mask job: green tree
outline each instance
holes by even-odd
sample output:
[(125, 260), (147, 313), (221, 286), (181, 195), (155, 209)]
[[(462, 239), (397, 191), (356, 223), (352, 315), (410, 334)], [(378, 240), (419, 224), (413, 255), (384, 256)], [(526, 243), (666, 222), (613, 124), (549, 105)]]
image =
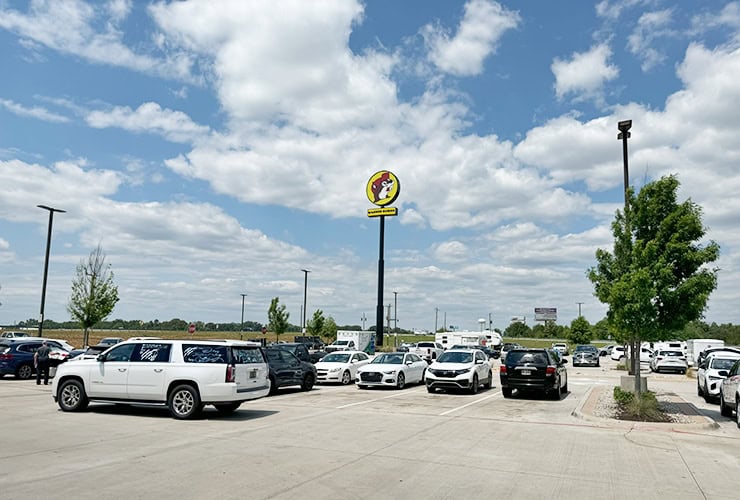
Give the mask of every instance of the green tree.
[[(596, 253), (597, 266), (587, 272), (595, 288), (595, 295), (608, 306), (607, 318), (616, 331), (617, 340), (629, 341), (638, 347), (641, 341), (665, 341), (674, 331), (682, 329), (688, 322), (701, 318), (710, 294), (716, 288), (718, 268), (709, 269), (705, 266), (719, 258), (719, 245), (711, 240), (704, 247), (698, 244), (706, 232), (701, 219), (701, 208), (689, 200), (677, 203), (678, 180), (672, 175), (645, 185), (636, 197), (629, 189), (625, 212), (617, 211), (612, 227), (614, 238), (613, 253), (599, 248)], [(635, 392), (640, 393), (639, 368), (635, 372)]]
[(105, 263), (105, 256), (99, 244), (90, 254), (86, 260), (82, 259), (76, 270), (76, 277), (72, 283), (72, 291), (67, 308), (72, 318), (80, 324), (84, 330), (83, 339), (83, 345), (88, 345), (90, 329), (98, 323), (108, 317), (119, 300), (117, 287), (113, 282), (113, 275), (110, 264)]
[(568, 338), (573, 344), (589, 344), (592, 339), (592, 331), (591, 326), (587, 320), (582, 316), (580, 316), (571, 322)]
[(526, 337), (530, 335), (531, 329), (527, 325), (522, 322), (517, 321), (512, 323), (506, 328), (504, 332), (504, 336), (509, 337)]
[(334, 319), (330, 315), (324, 322), (321, 332), (321, 336), (328, 341), (332, 341), (336, 340), (338, 327)]
[(276, 333), (276, 340), (279, 340), (279, 336), (287, 330), (289, 314), (286, 310), (286, 306), (283, 304), (279, 304), (279, 297), (272, 298), (268, 313), (268, 329)]
[(318, 336), (322, 335), (323, 329), (326, 319), (323, 314), (323, 310), (317, 309), (314, 313), (312, 319), (307, 322), (306, 329), (308, 334), (314, 336)]

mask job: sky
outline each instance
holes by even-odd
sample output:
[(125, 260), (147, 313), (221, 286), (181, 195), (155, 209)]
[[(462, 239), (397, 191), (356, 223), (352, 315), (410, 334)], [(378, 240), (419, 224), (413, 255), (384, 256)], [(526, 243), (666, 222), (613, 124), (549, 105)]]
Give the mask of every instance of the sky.
[(158, 1), (0, 0), (0, 313), (0, 326), (39, 318), (49, 216), (38, 204), (66, 210), (54, 215), (44, 318), (64, 322), (77, 266), (100, 244), (121, 297), (109, 319), (233, 322), (246, 321), (266, 322), (270, 299), (278, 296), (294, 324), (300, 324), (305, 292), (309, 319), (317, 308), (340, 324), (375, 325), (378, 290), (379, 218), (368, 218), (367, 182), (374, 173), (387, 169), (399, 179), (398, 216), (385, 218), (383, 302), (400, 329), (429, 330), (446, 325), (477, 331), (480, 318), (503, 330), (516, 317), (534, 325), (534, 307), (557, 308), (557, 323), (568, 324), (580, 314), (594, 324), (607, 313), (587, 277), (598, 248), (612, 250), (611, 222), (624, 200), (622, 144), (617, 138), (619, 120), (633, 120), (629, 148), (630, 183), (635, 189), (664, 175), (677, 175), (680, 199), (700, 204), (709, 239), (720, 243), (719, 280), (704, 316), (707, 322), (736, 323), (740, 291), (740, 140), (740, 2), (636, 0), (577, 2), (565, 9), (560, 2), (416, 0), (224, 0)]

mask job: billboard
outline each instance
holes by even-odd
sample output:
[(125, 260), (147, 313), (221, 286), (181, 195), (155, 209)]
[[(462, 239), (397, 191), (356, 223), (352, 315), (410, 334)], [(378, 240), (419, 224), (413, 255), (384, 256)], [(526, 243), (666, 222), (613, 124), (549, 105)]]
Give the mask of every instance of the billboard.
[(557, 308), (534, 308), (535, 318), (536, 321), (557, 321)]

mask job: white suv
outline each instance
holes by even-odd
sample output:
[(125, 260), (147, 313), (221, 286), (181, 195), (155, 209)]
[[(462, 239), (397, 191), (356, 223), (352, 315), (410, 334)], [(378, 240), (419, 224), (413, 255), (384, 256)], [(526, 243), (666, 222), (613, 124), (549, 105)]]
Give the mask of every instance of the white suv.
[(78, 411), (87, 407), (89, 401), (155, 405), (167, 405), (173, 418), (184, 419), (197, 415), (205, 404), (211, 404), (222, 413), (234, 412), (244, 401), (265, 397), (270, 390), (269, 369), (258, 343), (226, 340), (222, 341), (172, 340), (132, 340), (117, 344), (94, 358), (60, 364), (52, 384), (52, 396), (63, 411)]
[(478, 392), (481, 385), (488, 389), (492, 387), (492, 372), (488, 357), (485, 353), (477, 349), (448, 349), (437, 358), (426, 370), (425, 382), (428, 392), (432, 393), (437, 389), (464, 389), (474, 394)]
[(720, 396), (721, 383), (727, 377), (718, 373), (723, 370), (729, 371), (734, 364), (740, 357), (740, 353), (728, 351), (716, 351), (709, 354), (704, 358), (697, 371), (697, 394), (704, 397), (705, 401), (711, 402)]

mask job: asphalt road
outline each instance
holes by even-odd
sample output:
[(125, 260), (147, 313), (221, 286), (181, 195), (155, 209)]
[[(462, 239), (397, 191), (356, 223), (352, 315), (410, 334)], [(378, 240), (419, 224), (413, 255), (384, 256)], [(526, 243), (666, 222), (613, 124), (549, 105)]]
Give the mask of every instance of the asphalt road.
[(367, 498), (376, 499), (605, 498), (740, 499), (740, 431), (734, 422), (719, 415), (719, 406), (707, 404), (695, 394), (695, 381), (680, 375), (650, 376), (649, 388), (674, 391), (718, 423), (718, 429), (700, 425), (636, 424), (577, 416), (593, 386), (615, 386), (623, 373), (613, 369), (613, 361), (600, 368), (569, 368), (569, 394), (558, 402), (535, 397), (504, 399), (498, 386), (475, 395), (427, 393), (423, 386), (410, 386), (403, 390), (359, 390), (353, 386), (318, 386), (308, 393), (287, 389), (276, 396), (246, 403), (234, 415), (223, 417), (208, 407), (200, 420), (174, 421), (165, 409), (93, 404), (83, 413), (62, 413), (53, 402), (47, 386), (5, 378), (0, 382), (0, 499), (68, 498), (291, 499)]

